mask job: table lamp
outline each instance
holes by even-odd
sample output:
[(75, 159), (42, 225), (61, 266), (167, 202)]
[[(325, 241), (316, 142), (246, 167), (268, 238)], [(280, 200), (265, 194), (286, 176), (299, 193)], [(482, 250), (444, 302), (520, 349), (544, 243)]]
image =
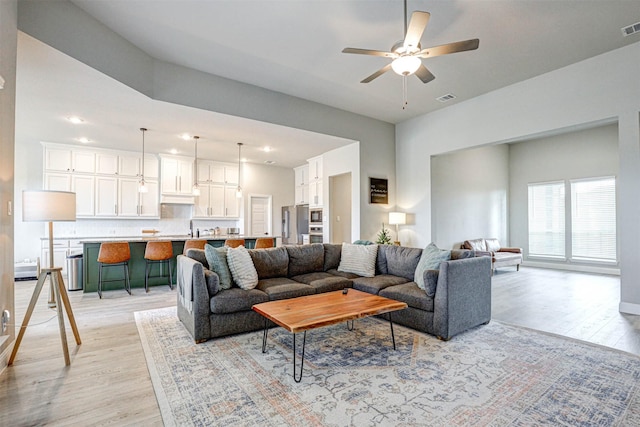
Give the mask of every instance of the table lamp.
[(66, 366), (70, 364), (62, 306), (64, 305), (77, 345), (81, 343), (75, 320), (64, 284), (61, 272), (62, 268), (54, 266), (53, 243), (53, 221), (76, 221), (76, 194), (71, 192), (38, 190), (40, 191), (23, 191), (23, 209), (23, 221), (48, 222), (49, 240), (49, 267), (41, 269), (38, 280), (9, 360), (8, 365), (12, 364), (37, 301), (47, 277), (48, 277), (55, 296), (58, 320)]
[(398, 226), (406, 224), (406, 213), (400, 212), (390, 212), (389, 215), (389, 224), (391, 225), (395, 225), (396, 227), (396, 241), (394, 241), (394, 244), (400, 246), (399, 231)]

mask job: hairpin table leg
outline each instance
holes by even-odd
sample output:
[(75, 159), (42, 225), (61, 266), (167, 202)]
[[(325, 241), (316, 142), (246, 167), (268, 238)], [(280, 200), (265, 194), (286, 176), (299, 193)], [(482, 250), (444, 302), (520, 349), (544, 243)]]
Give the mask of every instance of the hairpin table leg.
[(263, 336), (262, 349), (262, 353), (266, 353), (266, 346), (268, 331), (268, 320), (269, 319), (265, 318), (264, 329)]
[(304, 359), (306, 339), (306, 331), (304, 331), (303, 339), (303, 343), (301, 359), (300, 370), (299, 377), (296, 377), (296, 333), (293, 334), (293, 373), (294, 381), (298, 383), (301, 382), (303, 370)]

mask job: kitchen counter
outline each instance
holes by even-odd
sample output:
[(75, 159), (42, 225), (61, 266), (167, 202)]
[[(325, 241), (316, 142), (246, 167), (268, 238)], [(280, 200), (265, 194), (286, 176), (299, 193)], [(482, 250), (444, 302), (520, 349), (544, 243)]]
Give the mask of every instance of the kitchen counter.
[[(99, 264), (97, 260), (101, 242), (124, 241), (129, 243), (131, 258), (129, 262), (130, 282), (133, 294), (140, 293), (139, 287), (144, 289), (144, 283), (146, 263), (144, 256), (147, 241), (171, 240), (173, 248), (173, 258), (171, 264), (174, 286), (176, 282), (176, 257), (183, 253), (184, 242), (188, 240), (207, 240), (209, 244), (215, 247), (223, 246), (226, 238), (244, 238), (246, 242), (245, 246), (249, 249), (254, 247), (256, 239), (264, 237), (274, 239), (274, 246), (279, 236), (263, 236), (227, 235), (192, 237), (185, 235), (157, 235), (153, 236), (136, 236), (132, 237), (122, 236), (114, 236), (94, 238), (73, 237), (79, 240), (83, 247), (83, 292), (97, 292), (99, 271)], [(123, 277), (122, 268), (103, 268), (104, 280), (113, 280)], [(124, 290), (124, 282), (103, 282), (103, 290)], [(149, 287), (159, 285), (168, 287), (168, 280), (167, 277), (149, 278)], [(158, 269), (167, 269), (163, 266), (155, 265), (151, 274), (155, 276), (160, 273)], [(167, 275), (166, 271), (161, 270), (162, 274)]]

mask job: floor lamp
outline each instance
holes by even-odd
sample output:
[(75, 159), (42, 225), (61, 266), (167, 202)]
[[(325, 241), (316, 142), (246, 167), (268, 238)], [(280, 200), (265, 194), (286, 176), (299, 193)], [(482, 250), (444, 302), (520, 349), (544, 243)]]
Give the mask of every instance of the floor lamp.
[(27, 327), (37, 301), (47, 277), (49, 278), (55, 296), (58, 321), (65, 361), (65, 365), (70, 365), (70, 361), (62, 307), (64, 307), (77, 344), (81, 344), (80, 338), (61, 272), (62, 267), (54, 267), (53, 256), (53, 221), (76, 221), (76, 194), (71, 192), (53, 191), (23, 191), (22, 196), (23, 203), (22, 207), (23, 221), (48, 222), (50, 263), (48, 268), (41, 269), (35, 288), (12, 352), (7, 365), (12, 365)]
[(406, 224), (406, 214), (402, 212), (390, 212), (389, 215), (389, 224), (391, 225), (395, 225), (396, 227), (396, 241), (394, 241), (394, 244), (400, 246), (399, 231), (399, 230), (398, 226)]

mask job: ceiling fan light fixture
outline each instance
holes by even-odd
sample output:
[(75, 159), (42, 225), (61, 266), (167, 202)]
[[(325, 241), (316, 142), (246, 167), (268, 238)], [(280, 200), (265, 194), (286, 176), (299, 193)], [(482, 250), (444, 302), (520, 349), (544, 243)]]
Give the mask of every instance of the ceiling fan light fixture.
[(404, 76), (412, 75), (417, 71), (421, 64), (420, 58), (414, 56), (407, 55), (401, 56), (395, 59), (391, 64), (393, 71), (399, 75)]

